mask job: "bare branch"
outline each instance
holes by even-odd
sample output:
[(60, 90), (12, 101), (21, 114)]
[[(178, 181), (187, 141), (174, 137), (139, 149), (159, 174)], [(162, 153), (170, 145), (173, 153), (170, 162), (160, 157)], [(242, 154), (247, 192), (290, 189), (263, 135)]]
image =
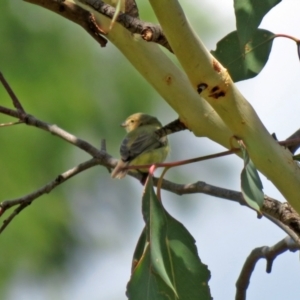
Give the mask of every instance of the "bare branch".
[[(2, 113), (16, 118), (28, 125), (36, 127), (45, 130), (76, 146), (90, 154), (93, 158), (92, 160), (76, 167), (64, 173), (43, 187), (28, 195), (17, 199), (4, 201), (0, 206), (0, 216), (7, 209), (18, 204), (19, 206), (4, 224), (4, 229), (15, 215), (23, 209), (36, 198), (50, 191), (63, 182), (80, 172), (86, 168), (98, 164), (106, 167), (108, 171), (116, 165), (117, 160), (107, 153), (105, 140), (101, 140), (101, 151), (89, 143), (54, 125), (49, 124), (38, 119), (31, 115), (19, 110), (15, 110), (0, 106), (0, 113)], [(264, 215), (291, 236), (298, 245), (300, 245), (300, 218), (296, 211), (287, 203), (282, 203), (265, 195), (264, 203), (262, 209)], [(162, 188), (179, 195), (197, 193), (201, 193), (238, 202), (242, 205), (246, 205), (241, 193), (239, 192), (210, 185), (203, 182), (198, 182), (191, 184), (177, 184), (163, 179), (162, 184)], [(178, 120), (175, 121), (163, 127), (162, 131), (157, 133), (163, 135), (178, 131), (185, 129), (185, 125)], [(128, 173), (141, 181), (141, 174), (132, 171)], [(157, 185), (158, 179), (154, 177), (154, 184)], [(217, 157), (215, 154), (208, 157)]]
[[(294, 241), (300, 246), (300, 217), (294, 209), (287, 203), (283, 203), (265, 195), (262, 209), (263, 215), (278, 226), (293, 238)], [(171, 182), (167, 180), (163, 180), (162, 184), (162, 188), (171, 192), (175, 193), (179, 195), (201, 193), (216, 197), (225, 199), (239, 203), (241, 205), (249, 207), (244, 200), (241, 192), (210, 185), (204, 182), (200, 181), (194, 183), (186, 184), (178, 184)], [(154, 177), (154, 184), (157, 185), (158, 179)]]
[[(102, 140), (101, 150), (99, 150), (87, 142), (69, 133), (55, 125), (51, 125), (38, 119), (31, 115), (20, 113), (18, 111), (0, 106), (0, 112), (23, 120), (27, 125), (34, 126), (49, 132), (78, 147), (90, 154), (93, 158), (97, 159), (97, 164), (104, 166), (109, 170), (116, 165), (117, 160), (115, 159), (104, 150), (106, 148)], [(277, 225), (294, 238), (295, 242), (299, 243), (300, 231), (300, 220), (299, 216), (292, 208), (289, 204), (280, 202), (265, 196), (264, 206), (263, 206), (262, 210), (265, 216), (269, 216), (278, 221)], [(209, 185), (203, 182), (198, 182), (191, 184), (177, 184), (163, 179), (162, 188), (179, 195), (197, 193), (204, 193), (213, 196), (238, 202), (242, 205), (246, 205), (240, 192)], [(130, 172), (130, 175), (140, 180), (140, 173)], [(157, 179), (154, 177), (154, 183), (157, 184)]]
[(36, 127), (47, 131), (76, 146), (88, 153), (93, 157), (101, 161), (101, 165), (102, 164), (108, 167), (115, 163), (114, 159), (108, 154), (104, 151), (100, 151), (89, 143), (71, 134), (57, 126), (56, 125), (47, 123), (40, 120), (31, 115), (25, 113), (21, 113), (15, 110), (10, 109), (2, 106), (0, 106), (0, 113), (12, 116), (18, 118), (22, 121), (27, 125)]
[(0, 217), (4, 214), (6, 210), (14, 206), (19, 205), (9, 216), (8, 218), (4, 220), (2, 225), (0, 228), (0, 233), (2, 233), (9, 223), (13, 220), (15, 216), (34, 201), (43, 195), (49, 193), (55, 188), (59, 185), (63, 183), (74, 176), (94, 166), (99, 165), (99, 161), (95, 158), (93, 158), (59, 175), (53, 180), (44, 186), (33, 192), (29, 194), (22, 197), (16, 199), (3, 201), (0, 205)]
[(293, 252), (300, 250), (299, 243), (298, 245), (289, 237), (287, 237), (271, 247), (266, 246), (254, 249), (250, 254), (246, 260), (242, 269), (239, 277), (236, 283), (236, 295), (235, 300), (246, 300), (246, 292), (250, 283), (250, 279), (255, 267), (255, 266), (259, 259), (265, 258), (267, 262), (266, 270), (267, 274), (271, 272), (273, 262), (277, 256), (289, 250)]
[(3, 85), (7, 92), (11, 98), (14, 106), (20, 113), (25, 113), (25, 111), (22, 106), (20, 102), (17, 97), (8, 83), (5, 79), (2, 73), (0, 71), (0, 81)]

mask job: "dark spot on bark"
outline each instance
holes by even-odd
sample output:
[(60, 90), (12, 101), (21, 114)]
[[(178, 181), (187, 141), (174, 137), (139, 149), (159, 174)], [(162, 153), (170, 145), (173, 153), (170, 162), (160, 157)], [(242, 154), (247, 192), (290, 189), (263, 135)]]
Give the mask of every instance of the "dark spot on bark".
[(202, 83), (197, 86), (197, 90), (198, 94), (201, 94), (203, 91), (204, 90), (206, 89), (208, 85), (206, 83)]
[(171, 85), (172, 81), (172, 77), (169, 75), (167, 75), (165, 79), (165, 80), (167, 84), (167, 85)]
[(211, 90), (212, 93), (214, 93), (219, 90), (219, 87), (218, 86), (214, 86)]
[(225, 96), (225, 92), (224, 91), (220, 91), (220, 92), (213, 93), (208, 96), (211, 97), (215, 99), (218, 99), (220, 97), (224, 97)]

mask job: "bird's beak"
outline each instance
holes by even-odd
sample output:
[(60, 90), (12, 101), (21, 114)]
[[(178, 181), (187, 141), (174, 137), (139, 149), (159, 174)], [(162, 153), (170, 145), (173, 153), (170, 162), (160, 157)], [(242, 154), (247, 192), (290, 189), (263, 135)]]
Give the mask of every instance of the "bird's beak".
[(119, 125), (122, 127), (126, 127), (128, 125), (124, 122)]

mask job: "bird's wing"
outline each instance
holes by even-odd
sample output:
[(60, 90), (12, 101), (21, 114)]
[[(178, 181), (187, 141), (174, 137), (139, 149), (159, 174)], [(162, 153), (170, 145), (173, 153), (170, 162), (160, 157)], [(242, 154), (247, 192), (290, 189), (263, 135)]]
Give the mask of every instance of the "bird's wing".
[(129, 136), (124, 139), (121, 145), (120, 149), (121, 159), (125, 162), (131, 161), (132, 160), (142, 153), (145, 152), (165, 146), (167, 143), (167, 138), (165, 137), (158, 139), (154, 132), (151, 135), (150, 133), (145, 131), (141, 131), (132, 143), (130, 143), (130, 138)]

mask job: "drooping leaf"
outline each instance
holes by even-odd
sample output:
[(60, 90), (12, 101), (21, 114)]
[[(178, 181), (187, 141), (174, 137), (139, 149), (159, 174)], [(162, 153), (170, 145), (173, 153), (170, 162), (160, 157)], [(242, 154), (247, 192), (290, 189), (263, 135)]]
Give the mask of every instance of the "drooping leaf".
[(250, 41), (252, 37), (255, 33), (263, 18), (274, 6), (275, 6), (282, 1), (280, 0), (234, 0), (234, 5), (236, 20), (236, 26), (239, 40), (241, 47)]
[(142, 206), (143, 214), (146, 225), (138, 242), (134, 255), (134, 259), (132, 275), (127, 287), (127, 295), (130, 300), (161, 300), (165, 299), (196, 300), (200, 299), (202, 300), (211, 299), (208, 283), (210, 276), (207, 266), (203, 264), (198, 256), (197, 250), (194, 239), (182, 224), (169, 215), (155, 194), (153, 187), (152, 179), (149, 179), (146, 185)]
[(243, 196), (248, 205), (257, 211), (260, 216), (261, 214), (261, 208), (264, 201), (263, 186), (258, 173), (253, 163), (249, 157), (248, 153), (243, 145), (240, 144), (241, 148), (242, 155), (244, 160), (244, 167), (241, 174), (241, 188)]
[(252, 38), (241, 49), (237, 31), (234, 31), (230, 33), (217, 43), (217, 49), (211, 52), (222, 64), (226, 68), (227, 68), (231, 77), (234, 82), (251, 78), (256, 76), (263, 68), (268, 60), (271, 51), (274, 35), (272, 32), (266, 30), (258, 29), (255, 32)]

